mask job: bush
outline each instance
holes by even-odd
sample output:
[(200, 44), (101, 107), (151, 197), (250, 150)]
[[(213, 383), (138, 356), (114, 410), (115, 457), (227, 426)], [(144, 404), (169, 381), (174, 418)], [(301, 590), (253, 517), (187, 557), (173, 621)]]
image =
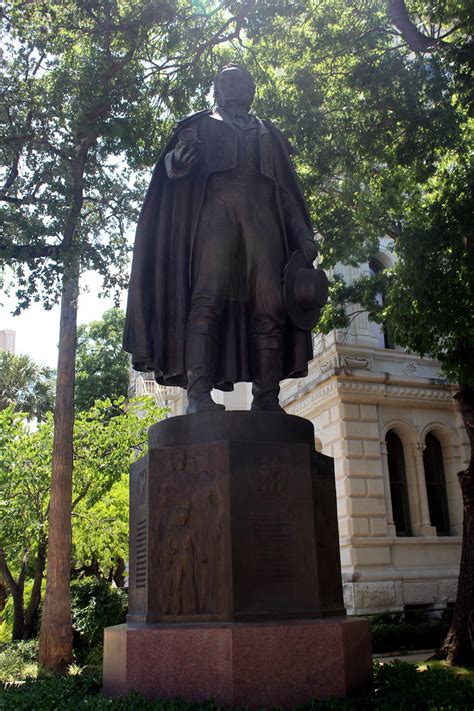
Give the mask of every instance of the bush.
[[(399, 661), (395, 661), (391, 664), (382, 665), (374, 664), (374, 691), (372, 696), (375, 705), (366, 707), (387, 711), (405, 711), (412, 709), (418, 711), (451, 710), (474, 709), (474, 687), (469, 681), (459, 678), (450, 670), (441, 668), (433, 669), (428, 668), (426, 672), (417, 671), (416, 667), (410, 664)], [(358, 709), (364, 708), (359, 705)]]
[(372, 637), (372, 647), (374, 653), (395, 652), (409, 650), (438, 648), (444, 640), (449, 628), (451, 611), (444, 612), (441, 617), (431, 618), (424, 611), (385, 613), (372, 616), (369, 620)]
[(97, 659), (101, 657), (101, 650), (103, 643), (103, 629), (107, 627), (125, 622), (127, 607), (127, 596), (124, 591), (113, 587), (105, 581), (92, 578), (71, 582), (71, 596), (74, 638), (74, 647), (77, 660), (81, 663), (95, 663)]
[(14, 681), (28, 677), (35, 677), (37, 673), (37, 668), (38, 640), (28, 640), (9, 643), (2, 646), (0, 650), (0, 681), (5, 682)]

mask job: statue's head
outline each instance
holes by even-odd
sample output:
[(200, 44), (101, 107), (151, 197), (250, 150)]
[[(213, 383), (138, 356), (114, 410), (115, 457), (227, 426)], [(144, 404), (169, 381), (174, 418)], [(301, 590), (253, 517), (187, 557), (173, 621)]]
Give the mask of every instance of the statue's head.
[(249, 110), (253, 100), (255, 92), (255, 83), (250, 73), (244, 68), (235, 64), (229, 64), (222, 69), (215, 81), (215, 97), (218, 106), (224, 108), (231, 109)]

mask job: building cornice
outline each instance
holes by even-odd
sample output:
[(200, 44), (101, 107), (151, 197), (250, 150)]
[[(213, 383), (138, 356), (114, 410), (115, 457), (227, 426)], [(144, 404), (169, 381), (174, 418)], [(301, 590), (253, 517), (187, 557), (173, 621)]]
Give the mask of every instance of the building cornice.
[(320, 406), (335, 398), (355, 402), (359, 401), (374, 404), (390, 402), (401, 402), (405, 405), (414, 404), (419, 406), (428, 405), (442, 406), (451, 409), (453, 405), (453, 397), (457, 389), (454, 385), (435, 382), (431, 383), (426, 381), (415, 384), (408, 378), (396, 378), (387, 374), (364, 373), (364, 377), (343, 375), (335, 369), (333, 375), (323, 380), (317, 377), (288, 393), (282, 392), (281, 404), (292, 414), (299, 414), (313, 408), (316, 404)]

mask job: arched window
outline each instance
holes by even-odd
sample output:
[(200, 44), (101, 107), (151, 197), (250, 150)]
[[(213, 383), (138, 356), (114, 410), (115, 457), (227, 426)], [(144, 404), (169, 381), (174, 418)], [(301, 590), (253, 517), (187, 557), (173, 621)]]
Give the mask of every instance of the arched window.
[(403, 445), (399, 437), (394, 431), (390, 430), (386, 436), (387, 455), (388, 463), (393, 518), (397, 536), (411, 536), (411, 527), (408, 498), (405, 461)]
[(441, 444), (434, 434), (428, 432), (425, 442), (426, 446), (423, 455), (424, 468), (430, 517), (432, 526), (436, 527), (438, 536), (446, 536), (450, 534), (449, 515), (447, 500), (445, 476)]
[[(390, 343), (387, 329), (385, 324), (375, 324), (379, 328), (378, 337), (378, 347), (383, 348), (393, 348)], [(375, 276), (376, 275), (383, 271), (384, 267), (376, 258), (370, 258), (368, 264), (371, 275)], [(384, 303), (384, 295), (382, 291), (376, 293), (376, 302), (382, 306)]]

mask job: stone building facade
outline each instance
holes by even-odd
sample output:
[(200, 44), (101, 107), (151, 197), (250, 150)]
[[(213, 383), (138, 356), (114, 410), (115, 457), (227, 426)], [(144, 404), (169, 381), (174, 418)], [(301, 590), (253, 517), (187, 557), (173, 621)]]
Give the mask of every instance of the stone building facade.
[(176, 387), (164, 387), (158, 384), (155, 380), (152, 372), (146, 373), (138, 372), (131, 369), (130, 374), (129, 397), (141, 397), (150, 395), (155, 398), (158, 405), (169, 410), (169, 416), (176, 416), (184, 414), (186, 409), (186, 398), (184, 389)]
[[(438, 364), (429, 359), (422, 359), (388, 343), (383, 329), (354, 308), (354, 317), (348, 330), (314, 338), (315, 355), (306, 378), (282, 382), (280, 401), (287, 412), (311, 420), (314, 424), (317, 449), (334, 458), (338, 501), (339, 530), (345, 602), (348, 613), (357, 614), (425, 607), (439, 608), (455, 601), (462, 535), (462, 501), (456, 473), (468, 464), (469, 444), (453, 399), (456, 389), (440, 376)], [(341, 267), (337, 270), (349, 282), (364, 273), (390, 266), (392, 259), (388, 240), (384, 240), (371, 263), (357, 268)], [(233, 393), (214, 393), (215, 399), (226, 404), (229, 409), (249, 409), (251, 397), (249, 384), (239, 384)], [(173, 414), (183, 414), (185, 407), (184, 392), (178, 389), (166, 400)], [(166, 399), (165, 388), (156, 396)], [(161, 389), (150, 381), (150, 388)]]
[(15, 353), (15, 338), (16, 334), (14, 330), (9, 329), (0, 330), (0, 351), (6, 351), (11, 353)]
[[(438, 364), (429, 359), (422, 359), (389, 343), (382, 327), (371, 322), (354, 307), (354, 317), (348, 331), (338, 331), (314, 339), (314, 356), (307, 379), (284, 382), (280, 399), (287, 412), (310, 419), (314, 423), (317, 449), (335, 459), (341, 557), (346, 608), (351, 613), (373, 613), (381, 610), (423, 607), (441, 607), (455, 600), (462, 534), (462, 499), (456, 473), (468, 464), (469, 443), (453, 398), (457, 389), (440, 376)], [(338, 270), (348, 282), (365, 273), (389, 267), (392, 261), (388, 240), (384, 240), (370, 264), (356, 268), (342, 267)]]

